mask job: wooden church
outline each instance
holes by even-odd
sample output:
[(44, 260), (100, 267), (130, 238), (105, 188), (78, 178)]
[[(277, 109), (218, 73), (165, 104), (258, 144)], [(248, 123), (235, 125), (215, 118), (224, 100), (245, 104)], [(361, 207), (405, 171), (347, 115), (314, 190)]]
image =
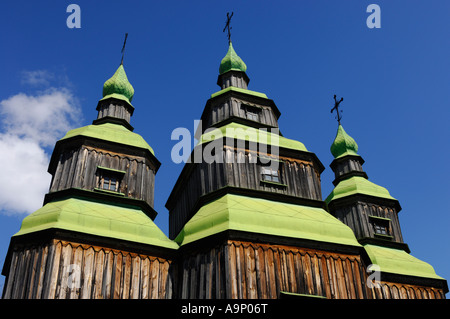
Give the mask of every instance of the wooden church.
[[(169, 235), (164, 234), (153, 221), (157, 214), (153, 207), (155, 177), (160, 164), (153, 150), (141, 136), (133, 132), (130, 120), (134, 110), (132, 102), (134, 91), (121, 64), (112, 77), (103, 84), (103, 96), (97, 104), (98, 117), (90, 125), (71, 130), (56, 143), (48, 169), (52, 179), (43, 207), (24, 219), (19, 231), (12, 237), (2, 273), (6, 277), (2, 298), (47, 299), (170, 299), (193, 298), (207, 299), (238, 298), (270, 299), (277, 298), (379, 299), (443, 299), (448, 291), (447, 282), (436, 274), (432, 266), (412, 256), (407, 244), (403, 242), (398, 216), (400, 204), (386, 189), (369, 181), (355, 140), (346, 133), (340, 122), (331, 149), (334, 159), (330, 166), (335, 173), (334, 190), (323, 201), (321, 191), (321, 174), (325, 166), (303, 143), (283, 136), (278, 129), (279, 108), (263, 93), (249, 90), (245, 64), (229, 42), (228, 51), (220, 64), (217, 84), (221, 88), (208, 99), (201, 116), (202, 124), (197, 133), (199, 141), (175, 184), (166, 204), (169, 214)], [(195, 154), (209, 155), (196, 159)]]

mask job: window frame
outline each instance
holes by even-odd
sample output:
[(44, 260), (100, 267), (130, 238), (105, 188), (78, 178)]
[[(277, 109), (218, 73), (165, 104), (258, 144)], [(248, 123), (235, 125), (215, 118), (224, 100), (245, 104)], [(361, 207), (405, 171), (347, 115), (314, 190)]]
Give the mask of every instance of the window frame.
[[(115, 193), (120, 195), (124, 195), (120, 191), (120, 186), (121, 188), (123, 178), (126, 172), (124, 171), (109, 168), (100, 166), (97, 166), (97, 173), (98, 179), (96, 184), (97, 186), (94, 190), (101, 191), (111, 193)], [(115, 185), (114, 189), (111, 188), (112, 185)], [(109, 181), (105, 184), (105, 180)], [(105, 185), (109, 185), (106, 188)], [(114, 181), (114, 183), (111, 182)]]
[[(261, 161), (261, 157), (258, 157), (260, 179), (260, 183), (265, 186), (274, 187), (285, 189), (288, 187), (284, 184), (283, 173), (283, 168), (284, 162), (278, 159), (268, 158), (264, 157), (265, 160), (270, 159), (271, 161), (275, 161), (279, 163), (276, 170), (271, 167), (271, 162), (267, 163)], [(270, 178), (266, 179), (266, 176), (270, 176)], [(277, 179), (279, 180), (274, 180), (274, 175)], [(269, 171), (269, 174), (265, 173)]]
[(262, 109), (258, 107), (246, 104), (242, 104), (242, 109), (244, 110), (245, 114), (245, 118), (248, 120), (256, 122), (260, 122), (261, 115), (262, 111)]
[[(281, 173), (280, 168), (276, 169), (276, 170), (271, 168), (270, 165), (262, 165), (261, 168), (261, 173), (262, 181), (268, 182), (281, 183)], [(276, 180), (274, 180), (274, 177), (276, 177)], [(265, 178), (268, 177), (270, 178)]]
[(373, 216), (369, 216), (375, 238), (376, 237), (379, 236), (379, 237), (392, 239), (393, 238), (390, 225), (391, 219), (378, 216)]

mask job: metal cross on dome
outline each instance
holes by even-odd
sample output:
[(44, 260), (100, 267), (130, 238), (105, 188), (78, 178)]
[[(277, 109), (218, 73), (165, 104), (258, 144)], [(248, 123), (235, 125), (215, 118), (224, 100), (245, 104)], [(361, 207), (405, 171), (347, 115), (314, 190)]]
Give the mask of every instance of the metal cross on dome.
[(227, 19), (226, 24), (223, 30), (224, 33), (226, 29), (227, 31), (228, 41), (230, 44), (231, 40), (231, 31), (232, 27), (230, 26), (230, 22), (232, 17), (234, 13), (235, 12), (231, 12), (231, 16), (228, 11), (227, 14)]
[(126, 42), (128, 35), (128, 33), (125, 33), (125, 37), (121, 53), (122, 53), (121, 65), (122, 63), (123, 65), (124, 54), (125, 50)]
[(339, 125), (341, 120), (342, 116), (341, 117), (342, 110), (339, 110), (339, 106), (342, 101), (343, 101), (343, 97), (338, 101), (337, 102), (336, 95), (334, 95), (335, 104), (333, 108), (332, 107), (331, 112), (332, 114), (334, 110), (336, 110), (337, 118)]

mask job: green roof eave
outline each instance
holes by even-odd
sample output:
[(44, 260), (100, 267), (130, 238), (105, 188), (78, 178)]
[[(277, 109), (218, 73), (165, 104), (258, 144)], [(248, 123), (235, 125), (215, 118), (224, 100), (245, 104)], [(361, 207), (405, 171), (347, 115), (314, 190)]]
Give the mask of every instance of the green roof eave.
[(101, 99), (98, 101), (108, 100), (106, 99), (112, 98), (124, 101), (130, 106), (134, 109), (134, 107), (131, 103), (128, 98), (121, 94), (116, 93), (112, 93), (105, 96)]
[(267, 95), (266, 94), (241, 88), (230, 86), (213, 94), (212, 93), (211, 98), (214, 98), (227, 92), (232, 91), (238, 92), (254, 96), (261, 98), (268, 99)]
[(122, 240), (134, 242), (172, 249), (177, 249), (178, 245), (169, 239), (144, 212), (137, 208), (119, 206), (75, 198), (70, 198), (48, 203), (24, 219), (19, 232), (14, 235), (15, 237), (48, 229), (59, 229)]
[(193, 217), (188, 221), (174, 240), (182, 246), (210, 236), (229, 230), (241, 231), (261, 234), (302, 239), (338, 244), (361, 247), (350, 228), (321, 208), (298, 205), (269, 200), (238, 195), (227, 194), (201, 207)]
[(198, 145), (203, 144), (223, 137), (237, 139), (269, 145), (273, 145), (278, 144), (278, 147), (283, 148), (301, 151), (308, 152), (304, 144), (298, 141), (289, 139), (277, 134), (271, 133), (270, 130), (263, 130), (237, 123), (232, 122), (220, 127), (208, 130), (200, 137)]
[(71, 138), (77, 136), (85, 136), (112, 142), (116, 143), (148, 150), (153, 155), (155, 155), (153, 150), (143, 138), (138, 134), (132, 132), (123, 126), (118, 124), (112, 123), (104, 123), (96, 125), (90, 125), (74, 129), (69, 131), (60, 141)]
[(324, 201), (328, 204), (335, 200), (347, 197), (352, 195), (359, 194), (367, 195), (382, 198), (398, 201), (391, 196), (386, 188), (382, 187), (371, 182), (365, 178), (360, 176), (353, 176), (349, 178), (341, 181), (340, 181), (330, 194)]
[(388, 273), (419, 277), (430, 278), (443, 280), (444, 279), (436, 274), (432, 266), (425, 262), (424, 262), (402, 250), (386, 247), (368, 244), (363, 246), (368, 255), (373, 265), (377, 265), (382, 273)]
[(336, 159), (343, 158), (345, 156), (351, 155), (355, 156), (359, 156), (356, 152), (349, 150), (347, 151), (346, 151), (340, 155), (334, 158)]

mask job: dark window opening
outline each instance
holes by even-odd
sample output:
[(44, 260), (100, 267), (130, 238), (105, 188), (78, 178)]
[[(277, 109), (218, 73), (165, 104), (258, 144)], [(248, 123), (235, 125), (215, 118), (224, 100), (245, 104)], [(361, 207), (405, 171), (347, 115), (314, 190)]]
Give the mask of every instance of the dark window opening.
[(259, 121), (259, 117), (261, 110), (258, 108), (246, 105), (244, 105), (243, 108), (245, 112), (246, 118), (253, 121)]

